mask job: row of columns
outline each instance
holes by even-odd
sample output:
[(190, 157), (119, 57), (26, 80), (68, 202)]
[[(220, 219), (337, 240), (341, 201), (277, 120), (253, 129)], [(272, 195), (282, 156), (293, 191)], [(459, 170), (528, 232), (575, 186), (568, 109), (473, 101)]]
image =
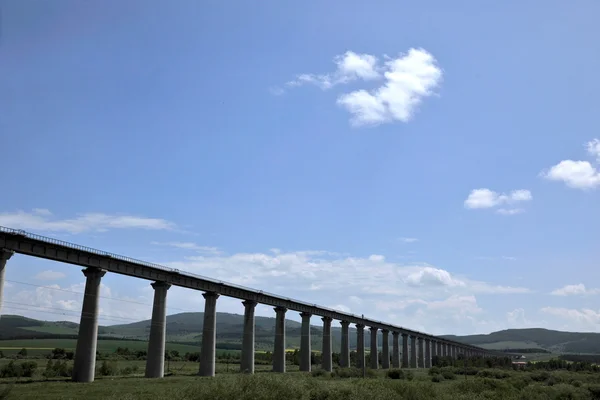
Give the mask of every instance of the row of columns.
[[(106, 271), (95, 268), (87, 268), (83, 270), (86, 282), (72, 377), (75, 382), (90, 382), (94, 380), (98, 327), (98, 311), (100, 282)], [(432, 356), (447, 356), (456, 357), (458, 346), (402, 332), (392, 331), (392, 368), (430, 368)], [(163, 377), (166, 330), (166, 302), (167, 292), (171, 285), (163, 282), (153, 282), (154, 294), (145, 376), (151, 378)], [(220, 294), (213, 292), (204, 292), (205, 304), (199, 371), (200, 376), (215, 376), (216, 336), (216, 304)], [(240, 372), (254, 373), (255, 337), (255, 308), (258, 303), (250, 299), (242, 302), (244, 309), (244, 318)], [(282, 373), (286, 371), (285, 334), (285, 316), (287, 309), (283, 307), (275, 307), (276, 318), (275, 327), (275, 339), (273, 357), (273, 371)], [(301, 318), (300, 371), (311, 371), (311, 344), (310, 313), (302, 312)], [(322, 317), (323, 325), (322, 368), (327, 371), (332, 371), (332, 344), (331, 329), (332, 317)], [(340, 367), (350, 367), (349, 321), (341, 321), (341, 344)], [(378, 327), (370, 327), (370, 368), (379, 369)], [(365, 350), (364, 325), (356, 323), (357, 345), (357, 367), (361, 368), (365, 367)], [(382, 357), (381, 364), (383, 369), (390, 369), (389, 329), (382, 331)], [(0, 249), (0, 304), (1, 306), (5, 266), (12, 253)], [(476, 353), (467, 349), (461, 349), (468, 356)], [(402, 336), (402, 357), (400, 357), (400, 336)]]

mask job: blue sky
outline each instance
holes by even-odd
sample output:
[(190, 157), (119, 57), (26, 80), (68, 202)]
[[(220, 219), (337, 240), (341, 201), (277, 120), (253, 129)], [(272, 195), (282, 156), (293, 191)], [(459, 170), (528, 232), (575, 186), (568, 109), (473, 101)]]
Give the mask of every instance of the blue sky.
[[(435, 333), (483, 333), (505, 328), (537, 326), (558, 329), (600, 331), (599, 207), (600, 169), (599, 117), (600, 57), (597, 1), (459, 2), (425, 1), (419, 3), (338, 1), (325, 2), (111, 1), (8, 1), (2, 2), (3, 27), (0, 42), (0, 136), (4, 144), (0, 165), (3, 176), (0, 224), (162, 264)], [(8, 264), (4, 311), (51, 319), (77, 319), (84, 276), (72, 266), (15, 255)], [(149, 283), (109, 274), (103, 280), (102, 323), (130, 322), (149, 316), (152, 292)], [(169, 291), (169, 313), (203, 310), (202, 295), (174, 288)], [(219, 311), (243, 313), (240, 301), (221, 297)], [(259, 307), (258, 315), (274, 316), (270, 307)]]

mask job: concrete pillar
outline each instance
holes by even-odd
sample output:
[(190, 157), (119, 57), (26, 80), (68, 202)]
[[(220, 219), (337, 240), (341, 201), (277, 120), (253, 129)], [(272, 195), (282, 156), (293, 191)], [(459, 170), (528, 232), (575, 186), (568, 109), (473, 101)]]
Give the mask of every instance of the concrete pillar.
[(431, 340), (430, 348), (432, 363), (433, 365), (433, 359), (437, 354), (437, 349), (436, 344), (438, 343), (434, 340)]
[(438, 341), (437, 344), (437, 353), (436, 353), (438, 357), (443, 357), (442, 347), (442, 343)]
[(425, 365), (424, 363), (425, 368), (431, 368), (431, 342), (429, 339), (425, 339)]
[(76, 347), (75, 358), (73, 367), (72, 380), (76, 382), (93, 382), (95, 375), (95, 367), (97, 343), (98, 323), (98, 305), (101, 279), (107, 271), (95, 268), (87, 268), (82, 271), (86, 277), (86, 281), (79, 330)]
[(251, 300), (246, 300), (241, 303), (244, 305), (244, 315), (243, 330), (242, 347), (240, 365), (240, 372), (254, 374), (255, 354), (255, 308), (258, 302)]
[(389, 330), (383, 329), (382, 332), (382, 368), (385, 369), (389, 369), (390, 367), (389, 345)]
[(409, 368), (409, 338), (408, 334), (404, 333), (402, 335), (403, 340), (402, 349), (402, 368)]
[(332, 317), (322, 317), (323, 325), (323, 332), (322, 355), (322, 366), (323, 370), (330, 372), (332, 371), (332, 348), (331, 331), (331, 327)]
[(5, 279), (5, 269), (7, 262), (12, 256), (13, 252), (4, 249), (0, 249), (0, 317), (2, 313), (3, 295), (3, 291)]
[(311, 342), (310, 323), (311, 313), (303, 312), (299, 314), (302, 318), (301, 333), (300, 356), (300, 371), (311, 372)]
[(415, 336), (411, 336), (411, 348), (410, 367), (413, 368), (417, 368), (417, 337)]
[(456, 346), (454, 345), (452, 345), (451, 349), (452, 353), (451, 354), (453, 359), (456, 359)]
[(286, 354), (285, 350), (286, 346), (285, 329), (285, 314), (287, 309), (283, 307), (275, 307), (274, 309), (276, 313), (275, 338), (275, 345), (273, 355), (273, 371), (283, 373), (286, 371)]
[(200, 376), (208, 376), (213, 377), (215, 374), (216, 339), (216, 302), (219, 296), (219, 294), (215, 292), (206, 292), (202, 294), (205, 299), (205, 305), (202, 338), (200, 358), (199, 373)]
[(400, 368), (399, 340), (400, 334), (399, 332), (393, 332), (392, 335), (392, 339), (393, 343), (392, 348), (392, 367), (395, 368)]
[(450, 357), (450, 345), (446, 343), (445, 345), (444, 343), (444, 353), (445, 357)]
[(364, 325), (360, 324), (356, 324), (357, 336), (357, 368), (362, 370), (365, 365), (365, 357), (364, 334)]
[(373, 369), (377, 369), (379, 368), (378, 357), (378, 349), (377, 336), (378, 328), (374, 327), (371, 327), (370, 330), (371, 335), (370, 346), (370, 367)]
[(341, 321), (341, 343), (340, 366), (343, 368), (347, 368), (350, 366), (350, 362), (349, 335), (349, 327), (350, 321)]
[(419, 348), (418, 353), (418, 368), (425, 368), (425, 362), (424, 343), (424, 338), (420, 337), (418, 341)]
[(171, 285), (165, 282), (158, 281), (151, 284), (154, 289), (154, 297), (149, 338), (145, 373), (145, 377), (150, 378), (162, 378), (164, 374), (165, 344), (166, 334), (166, 302), (167, 292)]

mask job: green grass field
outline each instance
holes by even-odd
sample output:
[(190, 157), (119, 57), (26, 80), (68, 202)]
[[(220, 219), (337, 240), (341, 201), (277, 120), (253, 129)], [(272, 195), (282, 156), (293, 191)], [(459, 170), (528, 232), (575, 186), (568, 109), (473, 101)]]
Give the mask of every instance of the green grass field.
[(72, 383), (66, 379), (51, 381), (24, 380), (13, 382), (0, 383), (0, 393), (7, 391), (6, 399), (120, 399), (124, 400), (143, 399), (163, 399), (254, 400), (354, 400), (363, 399), (386, 400), (399, 399), (422, 400), (462, 400), (485, 399), (511, 400), (596, 399), (600, 394), (600, 374), (557, 371), (550, 373), (538, 372), (507, 371), (503, 378), (493, 378), (473, 376), (457, 376), (434, 383), (426, 370), (413, 370), (414, 378), (410, 380), (395, 380), (386, 378), (384, 371), (378, 371), (369, 378), (342, 378), (296, 372), (277, 374), (264, 372), (267, 368), (259, 369), (255, 375), (244, 375), (237, 373), (226, 373), (224, 364), (218, 365), (216, 378), (203, 378), (194, 376), (197, 370), (197, 363), (176, 366), (181, 368), (180, 372), (162, 379), (146, 379), (138, 377), (100, 378), (89, 384)]

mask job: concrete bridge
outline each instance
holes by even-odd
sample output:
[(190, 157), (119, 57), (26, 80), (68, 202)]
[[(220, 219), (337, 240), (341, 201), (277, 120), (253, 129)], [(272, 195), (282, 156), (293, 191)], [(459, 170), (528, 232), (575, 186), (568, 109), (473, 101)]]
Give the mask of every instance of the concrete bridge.
[(285, 373), (285, 316), (288, 311), (300, 312), (301, 319), (300, 371), (311, 371), (311, 317), (320, 316), (323, 324), (322, 369), (332, 371), (332, 347), (331, 326), (333, 319), (341, 322), (341, 346), (340, 367), (350, 367), (349, 324), (355, 324), (357, 336), (357, 368), (365, 367), (365, 327), (370, 329), (370, 368), (379, 369), (378, 350), (378, 332), (382, 331), (382, 369), (390, 368), (390, 332), (392, 337), (391, 364), (392, 368), (430, 368), (432, 356), (447, 356), (455, 358), (460, 354), (467, 356), (490, 356), (495, 352), (474, 346), (448, 340), (399, 326), (244, 287), (117, 255), (14, 229), (0, 227), (0, 305), (2, 298), (6, 263), (14, 253), (37, 257), (81, 266), (86, 279), (84, 295), (72, 377), (74, 381), (89, 382), (94, 381), (97, 342), (99, 290), (102, 277), (108, 272), (120, 274), (153, 281), (154, 295), (145, 376), (151, 378), (163, 378), (166, 329), (166, 302), (168, 290), (172, 285), (202, 291), (205, 299), (204, 320), (200, 353), (199, 376), (215, 376), (216, 334), (216, 305), (220, 295), (241, 299), (244, 307), (244, 322), (240, 371), (254, 373), (255, 308), (258, 303), (273, 306), (276, 318), (273, 359), (273, 372)]

